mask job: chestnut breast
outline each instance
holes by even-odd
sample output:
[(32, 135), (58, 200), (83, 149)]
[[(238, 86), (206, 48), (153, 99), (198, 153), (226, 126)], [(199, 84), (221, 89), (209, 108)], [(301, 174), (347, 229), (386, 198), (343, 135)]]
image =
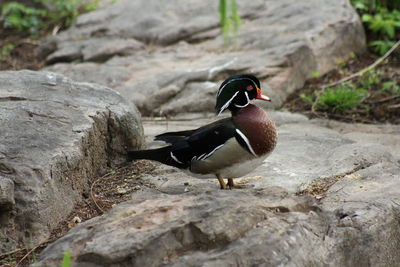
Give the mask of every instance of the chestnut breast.
[(262, 109), (254, 105), (250, 104), (249, 105), (236, 111), (232, 118), (235, 125), (247, 138), (255, 153), (259, 156), (272, 152), (276, 145), (277, 139), (277, 133), (276, 129), (275, 124), (268, 114)]

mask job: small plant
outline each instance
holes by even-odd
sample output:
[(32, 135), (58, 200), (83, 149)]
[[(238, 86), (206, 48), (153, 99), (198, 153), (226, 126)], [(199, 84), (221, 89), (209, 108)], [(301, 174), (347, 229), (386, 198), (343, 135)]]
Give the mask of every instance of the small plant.
[(319, 72), (315, 71), (311, 73), (311, 78), (319, 78), (321, 75)]
[(367, 90), (363, 89), (356, 89), (348, 85), (339, 85), (338, 87), (334, 87), (328, 88), (322, 91), (317, 93), (317, 97), (315, 107), (318, 110), (324, 110), (334, 112), (344, 112), (348, 110), (354, 109), (361, 106), (362, 102), (368, 95)]
[(55, 23), (57, 22), (63, 26), (64, 27), (69, 27), (79, 14), (78, 8), (82, 1), (83, 0), (66, 0), (68, 1), (62, 0), (41, 0), (42, 3), (46, 3), (52, 5), (55, 11), (47, 13), (47, 18), (51, 21)]
[(236, 34), (240, 25), (241, 20), (240, 19), (237, 8), (237, 4), (236, 0), (220, 0), (219, 3), (220, 25), (223, 33), (225, 47), (229, 44), (232, 37), (231, 36)]
[(314, 104), (314, 100), (312, 95), (304, 94), (306, 93), (302, 93), (299, 95), (300, 99), (301, 99), (305, 102), (310, 105), (313, 105)]
[(3, 5), (1, 9), (1, 15), (4, 20), (3, 26), (6, 28), (12, 28), (18, 31), (28, 31), (31, 33), (37, 32), (39, 28), (43, 25), (43, 18), (47, 15), (45, 10), (28, 7), (20, 3), (16, 2), (10, 2)]
[(340, 59), (336, 61), (337, 63), (337, 70), (339, 74), (343, 76), (346, 72), (346, 70), (347, 62), (345, 60), (341, 59)]
[(361, 18), (363, 22), (367, 23), (369, 27), (369, 29), (382, 35), (386, 35), (391, 38), (395, 38), (396, 27), (400, 27), (398, 19), (399, 17), (399, 11), (394, 11), (390, 12), (385, 9), (380, 9), (380, 13), (372, 15), (370, 14), (364, 14)]
[(397, 83), (392, 81), (387, 81), (389, 82), (384, 82), (382, 86), (382, 90), (387, 92), (395, 94), (400, 93), (400, 87)]
[(99, 0), (93, 0), (82, 4), (83, 0), (37, 0), (36, 2), (45, 6), (50, 6), (49, 10), (38, 8), (29, 7), (21, 3), (14, 1), (4, 4), (1, 8), (1, 18), (3, 22), (3, 27), (6, 28), (13, 29), (19, 32), (28, 32), (31, 34), (35, 34), (40, 30), (48, 31), (58, 24), (63, 28), (69, 27), (81, 12), (86, 12), (91, 11), (97, 8)]
[(351, 0), (351, 2), (360, 15), (362, 21), (366, 27), (367, 32), (370, 32), (374, 38), (369, 44), (373, 51), (381, 55), (383, 55), (392, 47), (399, 36), (398, 35), (400, 27), (400, 1), (355, 0)]
[(386, 40), (374, 40), (376, 41), (371, 41), (369, 44), (370, 48), (371, 46), (373, 50), (374, 51), (381, 55), (384, 55), (395, 43), (394, 41)]
[(0, 48), (0, 59), (5, 57), (9, 56), (11, 52), (14, 47), (14, 45), (12, 44), (8, 44), (4, 45), (4, 46)]
[(71, 265), (71, 254), (69, 250), (67, 250), (65, 252), (64, 251), (63, 260), (61, 264), (61, 267), (70, 267)]
[(358, 81), (358, 83), (360, 87), (365, 89), (368, 90), (372, 89), (373, 87), (381, 83), (382, 79), (382, 74), (379, 70), (375, 70), (374, 69), (367, 71), (361, 75), (361, 76)]
[[(89, 12), (93, 11), (97, 9), (99, 4), (99, 0), (94, 0), (94, 1), (87, 3), (84, 7), (85, 12)], [(113, 2), (115, 2), (114, 0)]]

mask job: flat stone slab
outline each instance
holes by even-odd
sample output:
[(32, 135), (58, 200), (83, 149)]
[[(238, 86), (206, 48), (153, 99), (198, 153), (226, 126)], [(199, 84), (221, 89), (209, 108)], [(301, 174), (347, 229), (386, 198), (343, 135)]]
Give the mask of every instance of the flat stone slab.
[(213, 111), (215, 94), (220, 83), (231, 74), (244, 73), (254, 74), (265, 83), (265, 93), (273, 99), (273, 107), (280, 107), (287, 96), (297, 88), (302, 87), (306, 79), (314, 72), (324, 73), (336, 67), (339, 61), (345, 60), (354, 53), (361, 53), (365, 51), (365, 38), (363, 29), (358, 16), (347, 0), (312, 0), (306, 1), (284, 0), (238, 0), (238, 9), (242, 19), (241, 26), (231, 46), (225, 48), (219, 26), (218, 1), (212, 0), (201, 1), (191, 0), (161, 1), (156, 2), (144, 0), (120, 0), (115, 4), (81, 16), (71, 28), (47, 40), (41, 47), (49, 63), (54, 64), (45, 69), (66, 75), (78, 81), (96, 82), (111, 87), (119, 92), (128, 100), (135, 104), (144, 115), (172, 115), (184, 112), (196, 112)]
[(127, 147), (141, 147), (143, 143), (143, 131), (138, 111), (130, 105), (116, 92), (103, 86), (87, 83), (79, 83), (59, 74), (48, 72), (18, 71), (0, 72), (0, 211), (1, 220), (0, 252), (13, 250), (18, 245), (34, 246), (46, 240), (54, 228), (69, 215), (77, 201), (81, 200), (84, 194), (89, 189), (89, 180), (117, 163), (125, 160), (124, 156)]
[[(327, 179), (346, 175), (379, 163), (383, 161), (395, 162), (399, 159), (400, 141), (399, 137), (400, 127), (395, 125), (383, 125), (379, 126), (367, 125), (355, 125), (324, 120), (309, 120), (303, 115), (277, 111), (269, 111), (278, 126), (278, 143), (274, 152), (265, 160), (263, 165), (252, 172), (236, 181), (255, 188), (263, 188), (267, 186), (277, 186), (285, 188), (288, 192), (293, 193), (300, 191), (319, 179)], [(181, 172), (177, 169), (162, 165), (158, 168), (166, 172), (148, 176), (149, 181), (158, 185), (163, 192), (176, 193), (179, 187), (179, 193), (199, 190), (217, 188), (218, 184), (217, 180), (199, 179), (193, 178)], [(163, 142), (152, 142), (155, 135), (169, 131), (178, 131), (197, 128), (216, 119), (213, 114), (204, 115), (199, 114), (184, 115), (170, 121), (163, 121), (145, 120), (144, 125), (146, 140), (150, 147), (163, 146)], [(351, 136), (348, 132), (352, 128)]]
[[(133, 192), (131, 201), (118, 205), (106, 214), (78, 225), (65, 236), (52, 244), (43, 252), (35, 266), (53, 266), (61, 261), (64, 252), (70, 249), (75, 266), (234, 266), (394, 266), (400, 259), (398, 252), (400, 233), (398, 222), (400, 211), (400, 156), (390, 152), (399, 147), (400, 143), (395, 141), (391, 143), (383, 138), (367, 138), (370, 134), (379, 135), (378, 128), (386, 139), (398, 137), (398, 126), (384, 125), (377, 126), (359, 125), (357, 131), (364, 134), (362, 138), (350, 138), (345, 129), (351, 129), (351, 125), (322, 120), (309, 120), (302, 115), (283, 112), (270, 112), (277, 124), (279, 135), (277, 148), (261, 167), (239, 180), (247, 188), (238, 190), (220, 190), (216, 179), (196, 179), (172, 168), (159, 165), (154, 174), (142, 177), (157, 188)], [(144, 118), (144, 127), (149, 145), (158, 147), (159, 143), (149, 141), (154, 135), (167, 131), (174, 131), (198, 127), (215, 119), (212, 115), (188, 114), (168, 121), (160, 121)]]

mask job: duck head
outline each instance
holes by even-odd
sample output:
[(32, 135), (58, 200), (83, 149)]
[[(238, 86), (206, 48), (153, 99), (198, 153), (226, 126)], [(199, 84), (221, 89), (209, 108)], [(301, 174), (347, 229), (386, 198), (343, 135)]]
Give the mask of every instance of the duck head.
[(238, 75), (234, 75), (225, 80), (221, 85), (218, 91), (217, 95), (217, 99), (215, 109), (217, 115), (221, 114), (226, 108), (232, 111), (245, 107), (250, 104), (251, 99), (260, 99), (266, 101), (270, 101), (270, 98), (266, 96), (261, 93), (260, 85), (260, 81), (256, 77), (252, 75), (247, 75), (242, 74)]

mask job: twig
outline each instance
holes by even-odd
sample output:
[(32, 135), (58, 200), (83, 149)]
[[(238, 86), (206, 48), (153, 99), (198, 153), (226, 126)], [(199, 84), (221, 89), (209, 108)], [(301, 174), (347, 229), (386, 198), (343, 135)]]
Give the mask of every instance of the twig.
[(0, 255), (0, 259), (2, 259), (8, 256), (19, 252), (25, 250), (27, 250), (27, 248), (20, 248), (18, 249), (17, 249), (4, 253)]
[(316, 93), (315, 92), (316, 98), (311, 107), (311, 111), (314, 115), (315, 114), (317, 113), (316, 108), (316, 106), (319, 102), (319, 95), (320, 94)]
[(400, 108), (400, 104), (394, 104), (396, 105), (392, 105), (388, 106), (388, 109), (395, 109)]
[(350, 80), (363, 75), (364, 73), (369, 71), (374, 68), (382, 62), (396, 49), (400, 46), (400, 40), (398, 40), (386, 53), (372, 64), (369, 66), (351, 75), (334, 82), (322, 86), (321, 89), (324, 89), (330, 87), (335, 86), (339, 84), (343, 83)]
[(93, 194), (93, 188), (96, 183), (102, 178), (104, 177), (102, 177), (98, 179), (92, 183), (90, 190), (90, 194), (91, 198), (95, 205), (98, 209), (100, 211), (103, 213), (104, 213), (104, 210), (98, 205), (96, 200)]
[(373, 104), (381, 103), (385, 102), (398, 98), (400, 98), (400, 94), (396, 95), (389, 96), (375, 101), (369, 101), (366, 103)]
[(31, 253), (39, 247), (42, 245), (40, 244), (36, 246), (26, 253), (15, 266), (15, 267), (19, 267), (17, 266), (22, 263)]
[[(33, 248), (24, 255), (14, 267), (18, 267), (32, 252), (41, 247), (46, 246), (50, 243), (54, 242), (59, 237), (54, 237), (56, 238), (49, 239), (39, 244)], [(2, 258), (6, 256), (12, 255), (21, 251), (27, 250), (29, 249), (25, 247), (23, 248), (17, 249), (0, 255), (0, 258)]]
[[(99, 181), (114, 174), (116, 174), (112, 172), (110, 172), (97, 179), (93, 182), (90, 188), (90, 196), (92, 200), (100, 212), (101, 211), (103, 213), (105, 212), (98, 204), (95, 197), (94, 198), (93, 189), (95, 184)], [(129, 168), (129, 164), (128, 166), (125, 166), (118, 169), (116, 170), (119, 171), (124, 170)]]
[(102, 179), (107, 177), (113, 174), (110, 172), (106, 174), (99, 178), (93, 182), (90, 188), (90, 196), (95, 205), (98, 209), (100, 211), (103, 213), (104, 213), (104, 211), (98, 204), (95, 197), (94, 198), (93, 189), (95, 184)]

